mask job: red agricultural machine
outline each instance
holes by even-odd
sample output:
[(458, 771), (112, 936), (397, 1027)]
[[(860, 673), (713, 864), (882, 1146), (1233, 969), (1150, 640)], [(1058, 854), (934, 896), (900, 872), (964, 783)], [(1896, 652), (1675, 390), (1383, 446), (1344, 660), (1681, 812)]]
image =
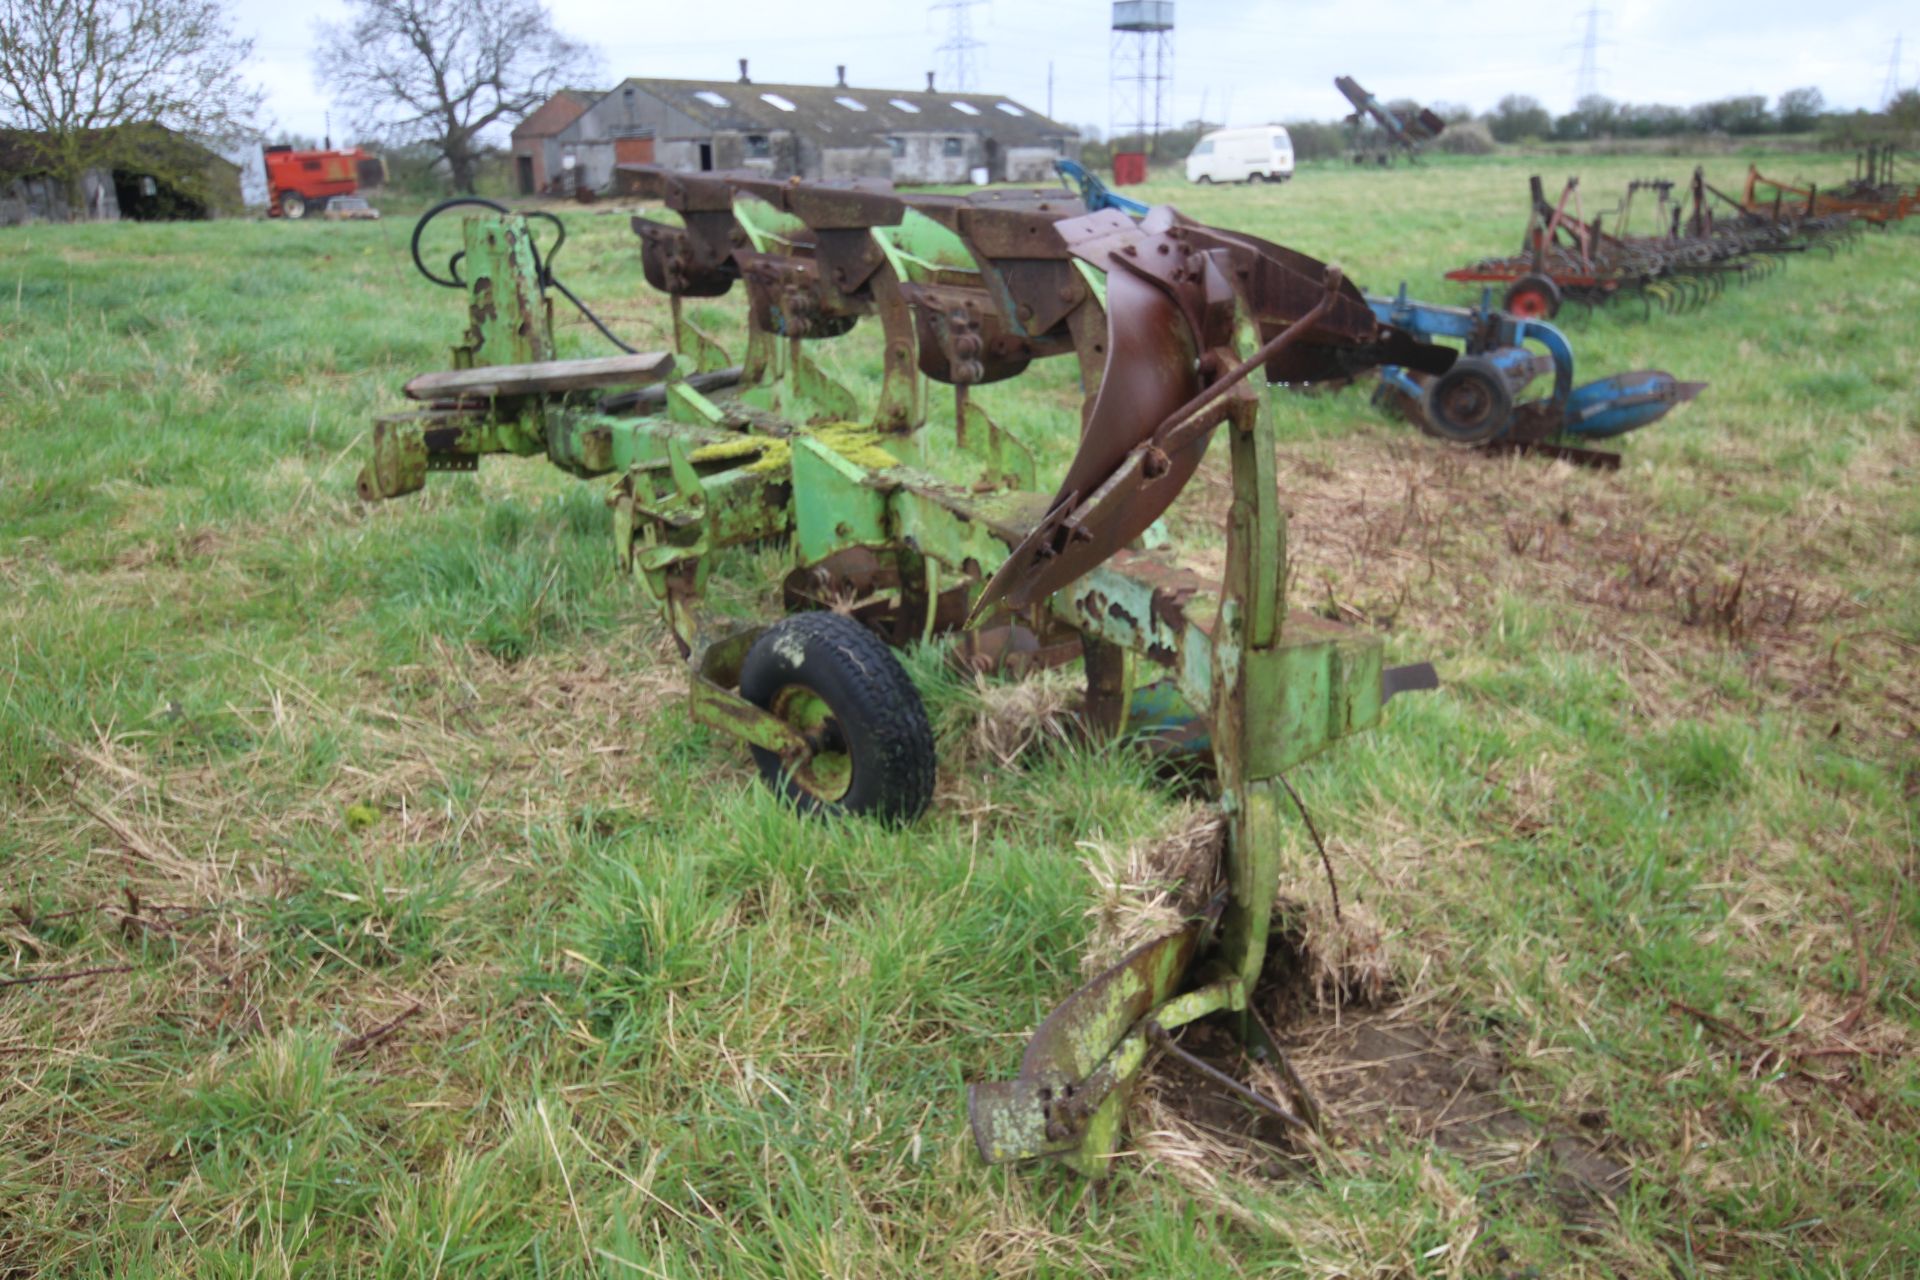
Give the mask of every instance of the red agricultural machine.
[[(1528, 224), (1518, 254), (1487, 258), (1445, 274), (1448, 280), (1506, 287), (1502, 309), (1524, 319), (1551, 319), (1566, 299), (1590, 306), (1630, 297), (1672, 311), (1688, 311), (1719, 295), (1726, 284), (1753, 281), (1772, 272), (1787, 255), (1817, 250), (1832, 254), (1858, 230), (1849, 214), (1829, 212), (1808, 202), (1755, 203), (1751, 181), (1744, 201), (1709, 184), (1698, 167), (1690, 183), (1676, 200), (1674, 181), (1634, 180), (1615, 209), (1587, 219), (1582, 211), (1579, 178), (1569, 178), (1557, 202), (1548, 201), (1539, 175), (1531, 177)], [(1631, 234), (1635, 196), (1645, 191), (1654, 203), (1654, 234)]]
[(1871, 145), (1857, 155), (1854, 179), (1823, 191), (1812, 185), (1796, 185), (1769, 178), (1750, 165), (1744, 194), (1744, 207), (1757, 213), (1797, 206), (1810, 215), (1853, 217), (1881, 228), (1920, 213), (1920, 183), (1895, 181), (1894, 170), (1896, 151), (1892, 146)]
[(377, 216), (357, 194), (362, 185), (378, 185), (384, 178), (384, 162), (358, 148), (347, 150), (299, 150), (285, 145), (264, 148), (264, 160), (269, 196), (269, 216), (297, 220), (333, 207), (362, 216)]

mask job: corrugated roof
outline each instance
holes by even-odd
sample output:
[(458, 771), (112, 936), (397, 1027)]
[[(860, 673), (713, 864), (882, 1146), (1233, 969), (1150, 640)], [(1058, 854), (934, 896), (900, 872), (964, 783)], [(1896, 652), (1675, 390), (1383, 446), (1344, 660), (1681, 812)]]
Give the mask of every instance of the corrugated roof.
[(1076, 136), (1077, 130), (1038, 113), (1015, 100), (991, 93), (950, 93), (843, 86), (794, 85), (642, 78), (629, 78), (609, 98), (630, 87), (655, 97), (709, 128), (750, 132), (792, 131), (827, 146), (876, 145), (889, 133), (983, 133), (1007, 145), (1049, 145), (1055, 138)]
[[(511, 131), (514, 139), (551, 138), (569, 126), (607, 94), (606, 90), (588, 90), (562, 88), (546, 101), (522, 118)], [(555, 104), (563, 101), (571, 104), (576, 110), (555, 122), (555, 118), (564, 113), (549, 111)]]

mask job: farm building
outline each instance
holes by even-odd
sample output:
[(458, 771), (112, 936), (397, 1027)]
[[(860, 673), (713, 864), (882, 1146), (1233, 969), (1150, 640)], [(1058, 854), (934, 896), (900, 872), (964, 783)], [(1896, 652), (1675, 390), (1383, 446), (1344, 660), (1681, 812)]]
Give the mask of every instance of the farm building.
[[(991, 181), (1043, 181), (1051, 177), (1051, 163), (1078, 143), (1077, 131), (999, 94), (936, 92), (930, 76), (926, 90), (859, 89), (841, 82), (832, 86), (760, 85), (747, 79), (745, 61), (738, 82), (631, 78), (587, 107), (552, 136), (560, 167), (579, 170), (579, 185), (598, 191), (613, 187), (617, 164), (653, 163), (684, 170), (759, 169), (774, 177), (815, 179), (886, 178), (902, 184), (966, 182), (979, 170)], [(545, 184), (520, 164), (521, 191), (553, 189), (555, 170), (548, 167)]]
[(602, 90), (563, 89), (521, 121), (512, 132), (511, 144), (516, 188), (523, 194), (570, 189), (562, 183), (570, 173), (563, 165), (561, 135), (606, 93)]
[(242, 211), (239, 166), (183, 135), (156, 124), (126, 128), (110, 136), (94, 135), (86, 139), (90, 148), (100, 142), (107, 161), (82, 172), (76, 209), (73, 193), (52, 176), (47, 158), (52, 146), (44, 136), (20, 131), (0, 131), (0, 227), (34, 221), (89, 221), (202, 219)]

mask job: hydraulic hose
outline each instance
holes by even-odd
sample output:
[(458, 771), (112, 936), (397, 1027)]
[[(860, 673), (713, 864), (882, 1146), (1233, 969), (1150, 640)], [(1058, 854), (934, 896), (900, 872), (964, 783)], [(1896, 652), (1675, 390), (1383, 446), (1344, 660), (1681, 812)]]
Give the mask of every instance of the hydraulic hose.
[[(554, 275), (551, 264), (568, 238), (565, 225), (559, 217), (543, 209), (522, 213), (523, 217), (548, 221), (556, 228), (556, 239), (543, 256), (531, 235), (528, 241), (539, 286), (553, 288), (569, 301), (605, 338), (624, 353), (635, 354), (637, 350), (617, 337), (577, 295)], [(515, 212), (499, 202), (476, 196), (458, 196), (439, 202), (423, 213), (413, 228), (410, 245), (412, 259), (418, 271), (432, 283), (444, 288), (462, 288), (466, 285), (458, 273), (464, 250), (455, 251), (449, 258), (446, 276), (437, 275), (426, 263), (422, 255), (423, 234), (430, 222), (450, 209), (471, 206), (484, 208), (503, 214)]]

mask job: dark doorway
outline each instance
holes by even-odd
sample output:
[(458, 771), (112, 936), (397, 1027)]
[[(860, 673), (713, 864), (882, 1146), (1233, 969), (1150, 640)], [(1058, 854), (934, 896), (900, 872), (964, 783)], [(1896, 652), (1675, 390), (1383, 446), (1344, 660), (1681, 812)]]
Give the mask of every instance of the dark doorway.
[(113, 176), (115, 195), (122, 218), (135, 221), (205, 220), (209, 213), (204, 202), (152, 176), (114, 169)]
[(535, 188), (533, 157), (529, 155), (516, 156), (519, 190), (521, 194), (534, 194)]
[(711, 142), (701, 142), (699, 146), (699, 167), (701, 171), (711, 171), (713, 167), (713, 150)]

